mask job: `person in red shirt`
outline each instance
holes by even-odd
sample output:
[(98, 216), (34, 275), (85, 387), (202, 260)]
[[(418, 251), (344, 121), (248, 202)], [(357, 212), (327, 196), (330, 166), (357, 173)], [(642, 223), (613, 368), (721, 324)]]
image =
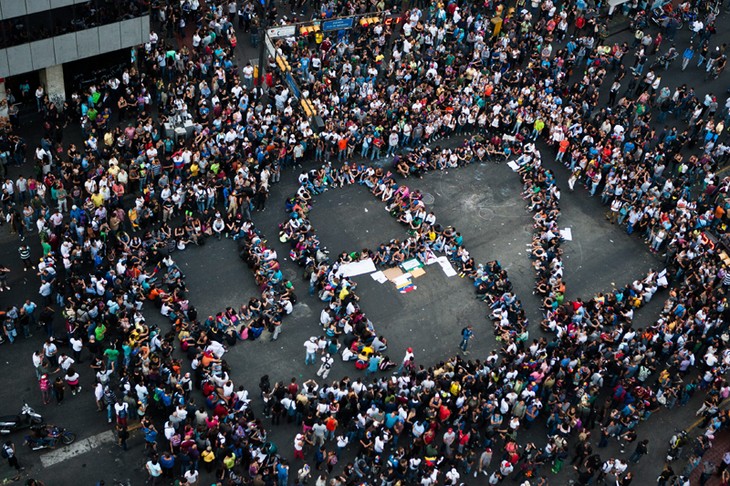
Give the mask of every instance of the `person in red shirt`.
[(296, 382), (296, 378), (292, 377), (291, 382), (288, 386), (287, 390), (292, 397), (296, 397), (298, 393), (299, 387), (297, 383)]
[(566, 138), (559, 142), (558, 153), (557, 152), (556, 162), (562, 161), (564, 156), (568, 149), (570, 144), (570, 141)]
[(326, 428), (326, 436), (327, 440), (333, 440), (335, 437), (335, 432), (338, 425), (338, 421), (335, 417), (330, 415), (325, 421), (324, 424)]

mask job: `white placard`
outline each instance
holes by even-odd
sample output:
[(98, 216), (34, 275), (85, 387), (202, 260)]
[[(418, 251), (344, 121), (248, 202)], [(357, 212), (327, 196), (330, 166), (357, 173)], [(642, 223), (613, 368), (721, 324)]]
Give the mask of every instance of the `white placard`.
[(368, 259), (344, 264), (340, 266), (337, 272), (337, 276), (344, 277), (351, 277), (371, 273), (377, 270), (372, 259)]
[(266, 34), (272, 39), (276, 38), (287, 37), (295, 36), (296, 32), (296, 25), (288, 25), (286, 26), (276, 27), (268, 29)]

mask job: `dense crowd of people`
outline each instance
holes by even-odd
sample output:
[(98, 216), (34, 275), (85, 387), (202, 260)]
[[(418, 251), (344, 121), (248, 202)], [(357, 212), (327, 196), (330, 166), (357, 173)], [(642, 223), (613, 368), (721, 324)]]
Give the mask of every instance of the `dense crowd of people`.
[[(713, 93), (698, 94), (692, 86), (667, 87), (660, 78), (678, 47), (672, 45), (661, 63), (643, 66), (660, 51), (663, 35), (673, 39), (671, 21), (657, 36), (637, 31), (634, 45), (604, 42), (603, 20), (583, 2), (561, 8), (549, 0), (532, 2), (516, 15), (491, 4), (419, 2), (391, 24), (356, 25), (352, 30), (276, 40), (276, 49), (291, 65), (301, 89), (325, 123), (317, 134), (271, 59), (264, 79), (236, 60), (237, 33), (258, 36), (255, 8), (235, 2), (175, 2), (154, 12), (163, 27), (140, 49), (138, 63), (55, 106), (41, 87), (34, 92), (45, 132), (34, 150), (9, 129), (1, 136), (2, 158), (7, 165), (33, 160), (36, 173), (2, 183), (3, 217), (21, 241), (19, 259), (40, 277), (39, 298), (6, 307), (2, 328), (9, 343), (44, 326), (47, 340), (32, 356), (44, 404), (77, 395), (88, 380), (84, 359), (90, 359), (96, 404), (114, 426), (125, 450), (130, 420), (140, 420), (145, 439), (146, 469), (153, 484), (172, 478), (198, 485), (200, 470), (211, 472), (219, 484), (300, 484), (311, 477), (318, 484), (459, 484), (481, 474), (490, 485), (510, 478), (544, 486), (570, 457), (580, 484), (610, 478), (625, 486), (634, 480), (629, 466), (648, 452), (637, 426), (655, 411), (686, 404), (695, 393), (703, 393), (705, 450), (729, 418), (717, 405), (730, 395), (725, 373), (730, 362), (727, 290), (730, 278), (706, 232), (725, 233), (729, 180), (716, 175), (730, 152), (723, 134), (730, 114)], [(399, 363), (388, 356), (387, 341), (359, 307), (355, 281), (338, 275), (341, 265), (369, 257), (383, 269), (416, 257), (422, 263), (443, 253), (459, 273), (471, 279), (502, 348), (484, 357), (467, 359), (472, 327), (454, 328), (463, 353), (430, 366), (419, 364), (410, 348)], [(425, 173), (514, 158), (534, 227), (531, 256), (545, 318), (540, 326), (553, 337), (533, 337), (521, 303), (499, 261), (475, 262), (458, 230), (440, 225), (420, 193), (402, 182)], [(283, 276), (277, 252), (251, 223), (251, 212), (266, 210), (270, 188), (285, 170), (300, 168), (314, 158), (316, 164), (300, 171), (298, 191), (287, 200), (279, 240), (290, 245), (289, 257), (306, 270), (310, 293), (325, 303), (320, 318), (323, 333), (305, 343), (307, 364), (319, 364), (320, 383), (260, 379), (263, 414), (257, 413), (247, 390), (233, 383), (225, 352), (240, 341), (280, 335), (284, 319), (298, 301), (292, 283)], [(543, 159), (552, 156), (570, 172), (569, 191), (579, 182), (607, 208), (607, 220), (642, 238), (663, 258), (663, 267), (616, 290), (581, 299), (567, 300), (559, 227), (561, 189)], [(351, 184), (364, 184), (406, 229), (406, 237), (329, 260), (308, 217), (318, 193)], [(262, 295), (205, 318), (196, 311), (173, 253), (223, 236), (237, 239), (240, 257), (251, 269)], [(309, 6), (324, 17), (391, 8), (383, 2), (331, 2)], [(635, 328), (634, 312), (660, 291), (667, 297), (657, 321)], [(289, 444), (273, 445), (266, 429), (284, 422), (301, 426), (293, 441), (293, 462), (288, 460)], [(712, 29), (705, 30), (701, 55), (718, 77), (725, 65), (724, 44), (712, 52)], [(337, 355), (365, 372), (363, 377), (327, 380)], [(611, 440), (636, 449), (628, 459), (598, 454)], [(159, 309), (170, 325), (148, 325), (140, 310), (145, 303)], [(520, 441), (526, 430), (538, 424), (547, 430), (544, 443)], [(69, 123), (81, 126), (84, 141), (78, 146), (63, 138)], [(659, 479), (685, 484), (692, 467), (675, 476), (669, 465)], [(35, 233), (44, 257), (33, 262), (26, 238)], [(173, 137), (164, 126), (190, 123), (189, 137)], [(7, 288), (7, 267), (0, 267), (0, 290)], [(172, 36), (193, 35), (175, 49)], [(292, 10), (308, 9), (306, 2), (292, 2)], [(186, 374), (181, 356), (189, 358), (192, 372)], [(280, 18), (272, 5), (269, 21)], [(63, 330), (53, 323), (62, 315)]]

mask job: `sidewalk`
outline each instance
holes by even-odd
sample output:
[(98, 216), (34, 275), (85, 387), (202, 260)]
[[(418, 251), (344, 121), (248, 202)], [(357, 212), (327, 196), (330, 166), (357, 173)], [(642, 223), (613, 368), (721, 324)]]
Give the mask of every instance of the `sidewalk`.
[[(723, 430), (717, 434), (712, 446), (703, 456), (702, 461), (698, 467), (693, 471), (690, 477), (690, 485), (698, 485), (700, 476), (702, 471), (702, 464), (708, 460), (714, 463), (718, 469), (722, 462), (722, 458), (726, 451), (730, 450), (730, 430)], [(707, 486), (718, 486), (721, 484), (721, 480), (720, 476), (716, 475), (704, 484)]]

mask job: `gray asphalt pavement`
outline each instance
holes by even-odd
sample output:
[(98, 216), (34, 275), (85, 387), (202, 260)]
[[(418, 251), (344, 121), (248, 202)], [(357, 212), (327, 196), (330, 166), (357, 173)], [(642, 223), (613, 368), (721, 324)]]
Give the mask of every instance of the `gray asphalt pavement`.
[[(465, 244), (478, 261), (500, 259), (510, 276), (533, 324), (531, 334), (538, 337), (539, 304), (530, 291), (535, 280), (524, 250), (531, 237), (530, 218), (519, 196), (519, 178), (505, 165), (479, 165), (405, 182), (433, 196), (432, 207), (441, 223), (454, 225), (464, 236)], [(98, 438), (110, 429), (104, 417), (95, 411), (91, 371), (81, 365), (83, 392), (60, 405), (42, 406), (31, 363), (31, 354), (44, 341), (38, 330), (32, 338), (0, 346), (2, 383), (0, 414), (15, 413), (26, 400), (48, 419), (78, 433), (78, 442), (86, 446), (51, 465), (44, 466), (41, 453), (19, 449), (19, 459), (27, 468), (25, 474), (43, 479), (48, 484), (93, 484), (103, 478), (107, 483), (143, 484), (141, 436), (133, 432), (128, 453)], [(470, 281), (456, 277), (446, 278), (438, 268), (428, 268), (425, 276), (415, 281), (419, 289), (406, 295), (399, 294), (388, 284), (378, 284), (367, 276), (356, 278), (364, 310), (390, 342), (389, 355), (399, 361), (408, 345), (415, 349), (418, 362), (430, 365), (456, 352), (463, 321), (473, 322), (477, 331), (471, 357), (480, 357), (496, 347), (483, 305), (474, 300)], [(563, 190), (561, 227), (571, 227), (574, 239), (564, 245), (569, 299), (625, 284), (659, 264), (636, 236), (630, 237), (605, 220), (599, 201), (580, 189), (570, 194), (566, 185), (567, 173), (560, 167), (555, 167), (559, 185)], [(308, 296), (300, 269), (286, 259), (287, 248), (276, 241), (277, 225), (285, 220), (282, 200), (296, 189), (294, 174), (285, 174), (280, 185), (274, 186), (267, 211), (254, 216), (257, 225), (277, 249), (286, 275), (294, 280), (300, 300), (293, 315), (286, 319), (280, 340), (272, 343), (264, 339), (235, 346), (227, 357), (233, 366), (235, 381), (248, 387), (256, 397), (258, 377), (267, 372), (274, 380), (314, 377), (315, 368), (303, 366), (303, 340), (319, 333), (318, 318), (322, 303)], [(358, 250), (406, 234), (363, 187), (352, 187), (345, 190), (331, 191), (317, 198), (311, 217), (323, 242), (334, 252)], [(233, 242), (224, 239), (174, 255), (185, 271), (192, 299), (203, 315), (245, 302), (257, 292), (248, 268), (238, 260)], [(695, 408), (692, 404), (679, 410), (659, 412), (639, 428), (639, 435), (650, 439), (650, 455), (633, 467), (639, 485), (653, 481), (662, 465), (667, 441), (673, 431), (692, 422)], [(38, 299), (38, 277), (23, 272), (17, 253), (17, 238), (0, 227), (0, 262), (10, 267), (10, 291), (0, 294), (0, 306), (19, 304), (24, 298)], [(699, 93), (714, 92), (723, 102), (728, 78), (704, 82), (704, 72), (693, 68), (681, 73), (677, 62), (662, 78), (670, 86), (687, 83)], [(292, 427), (282, 426), (270, 432), (285, 456), (291, 456)], [(656, 316), (663, 296), (659, 294), (654, 302), (637, 313), (636, 326), (646, 325)], [(336, 378), (357, 373), (351, 365), (337, 362), (330, 377)], [(524, 439), (544, 444), (544, 431), (537, 426)], [(33, 144), (34, 120), (28, 117), (24, 130)], [(239, 48), (242, 59), (255, 57), (242, 41)], [(727, 41), (727, 32), (721, 30), (713, 39), (713, 44)], [(680, 50), (689, 35), (685, 29), (675, 41)], [(555, 480), (564, 485), (570, 473), (567, 466)], [(33, 234), (28, 239), (36, 256), (41, 250)], [(609, 40), (630, 40), (631, 33), (623, 32)], [(0, 467), (0, 479), (11, 474), (6, 464)], [(10, 437), (20, 447), (23, 434), (18, 432)], [(618, 454), (617, 450), (609, 449), (601, 455)], [(254, 407), (261, 407), (260, 400), (254, 399)], [(147, 311), (158, 323), (153, 309)]]

